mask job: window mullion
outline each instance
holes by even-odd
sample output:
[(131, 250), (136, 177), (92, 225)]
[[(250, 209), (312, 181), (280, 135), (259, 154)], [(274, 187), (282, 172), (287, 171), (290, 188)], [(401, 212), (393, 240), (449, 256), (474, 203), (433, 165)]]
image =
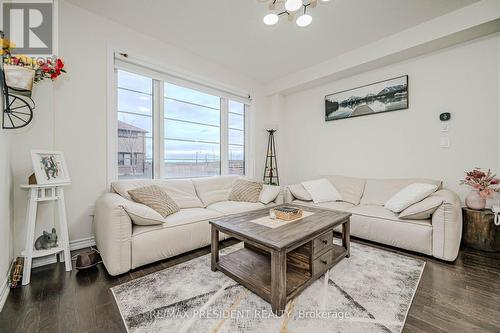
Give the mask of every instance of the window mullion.
[(164, 123), (163, 121), (164, 109), (162, 101), (163, 101), (163, 81), (153, 80), (153, 117), (154, 121), (153, 142), (154, 169), (154, 173), (153, 177), (157, 179), (163, 177), (164, 161), (164, 144), (163, 140), (164, 132)]
[(228, 143), (229, 139), (228, 124), (229, 120), (228, 119), (228, 115), (229, 103), (227, 98), (221, 98), (221, 121), (220, 132), (221, 136), (220, 143), (221, 169), (221, 175), (227, 175), (229, 172), (229, 160), (228, 162), (229, 148)]

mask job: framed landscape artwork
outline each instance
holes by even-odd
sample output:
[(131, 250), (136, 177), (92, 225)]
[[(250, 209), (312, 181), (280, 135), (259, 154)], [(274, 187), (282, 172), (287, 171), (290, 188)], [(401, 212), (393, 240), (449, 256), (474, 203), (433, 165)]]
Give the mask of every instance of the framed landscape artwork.
[(61, 184), (67, 184), (71, 182), (64, 157), (63, 152), (40, 150), (31, 150), (31, 157), (36, 179), (38, 185)]
[(339, 92), (325, 96), (325, 121), (337, 120), (342, 119), (375, 114), (392, 111), (408, 109), (408, 75), (399, 77)]

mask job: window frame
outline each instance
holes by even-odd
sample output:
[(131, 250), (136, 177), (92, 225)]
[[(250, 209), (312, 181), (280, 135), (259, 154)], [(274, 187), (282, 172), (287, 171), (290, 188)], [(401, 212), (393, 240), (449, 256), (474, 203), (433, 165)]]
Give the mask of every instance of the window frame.
[[(117, 146), (118, 142), (117, 117), (118, 110), (117, 75), (119, 69), (136, 74), (146, 76), (153, 80), (153, 88), (152, 92), (153, 98), (153, 162), (152, 179), (176, 179), (165, 176), (165, 138), (164, 117), (165, 113), (164, 106), (164, 82), (199, 91), (219, 97), (221, 102), (220, 117), (220, 175), (229, 175), (229, 100), (242, 103), (244, 107), (244, 146), (244, 176), (253, 177), (253, 168), (248, 167), (253, 163), (250, 158), (251, 154), (249, 149), (250, 135), (250, 123), (249, 119), (251, 106), (251, 101), (237, 95), (231, 96), (222, 91), (217, 93), (217, 88), (202, 89), (206, 86), (202, 82), (198, 85), (189, 80), (170, 76), (145, 67), (133, 64), (117, 65), (114, 51), (108, 59), (109, 71), (112, 72), (108, 76), (108, 125), (107, 146), (108, 162), (107, 173), (108, 183), (118, 180), (118, 152)], [(191, 178), (197, 178), (197, 176), (192, 176)]]

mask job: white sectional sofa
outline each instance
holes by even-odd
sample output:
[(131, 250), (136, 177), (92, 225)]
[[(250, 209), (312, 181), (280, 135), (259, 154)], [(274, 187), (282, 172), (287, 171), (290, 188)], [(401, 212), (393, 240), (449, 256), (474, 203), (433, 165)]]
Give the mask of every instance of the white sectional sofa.
[[(112, 183), (111, 192), (103, 195), (96, 201), (94, 224), (96, 243), (105, 266), (111, 275), (117, 275), (128, 271), (134, 268), (205, 246), (210, 245), (210, 227), (208, 221), (213, 218), (274, 206), (283, 202), (283, 197), (279, 196), (272, 202), (268, 204), (244, 202), (228, 201), (229, 195), (233, 184), (238, 176), (224, 176), (218, 177), (176, 180), (125, 180)], [(148, 207), (133, 202), (127, 192), (132, 189), (155, 184), (162, 188), (180, 207), (180, 211), (157, 221), (149, 216), (158, 215)], [(136, 223), (145, 224), (144, 221), (158, 224), (150, 225), (139, 225)], [(221, 238), (227, 237), (221, 233)]]
[[(367, 179), (330, 175), (332, 176), (322, 176), (330, 181), (342, 196), (342, 201), (326, 202), (315, 204), (311, 201), (299, 200), (293, 195), (288, 187), (285, 192), (285, 202), (308, 205), (352, 213), (351, 220), (351, 235), (361, 238), (433, 256), (448, 261), (454, 261), (457, 257), (461, 239), (462, 229), (462, 222), (461, 203), (459, 198), (454, 192), (441, 188), (442, 181), (423, 179)], [(397, 214), (383, 207), (387, 200), (403, 188), (413, 183), (427, 183), (437, 185), (439, 190), (432, 195), (442, 197), (443, 201), (429, 219), (400, 219)]]

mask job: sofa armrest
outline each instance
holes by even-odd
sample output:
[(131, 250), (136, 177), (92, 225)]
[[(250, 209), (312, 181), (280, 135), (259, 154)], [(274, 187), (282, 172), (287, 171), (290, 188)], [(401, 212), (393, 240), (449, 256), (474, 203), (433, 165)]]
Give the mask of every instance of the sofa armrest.
[(122, 206), (128, 201), (116, 193), (106, 193), (96, 201), (94, 223), (94, 232), (97, 246), (103, 262), (107, 270), (110, 275), (116, 275), (128, 272), (131, 268), (131, 245), (132, 221)]
[(449, 190), (444, 189), (436, 192), (432, 195), (438, 196), (443, 198), (443, 202), (436, 211), (432, 214), (433, 240), (433, 255), (434, 257), (448, 261), (453, 261), (457, 258), (461, 240), (462, 232), (462, 212), (461, 201), (457, 194)]

